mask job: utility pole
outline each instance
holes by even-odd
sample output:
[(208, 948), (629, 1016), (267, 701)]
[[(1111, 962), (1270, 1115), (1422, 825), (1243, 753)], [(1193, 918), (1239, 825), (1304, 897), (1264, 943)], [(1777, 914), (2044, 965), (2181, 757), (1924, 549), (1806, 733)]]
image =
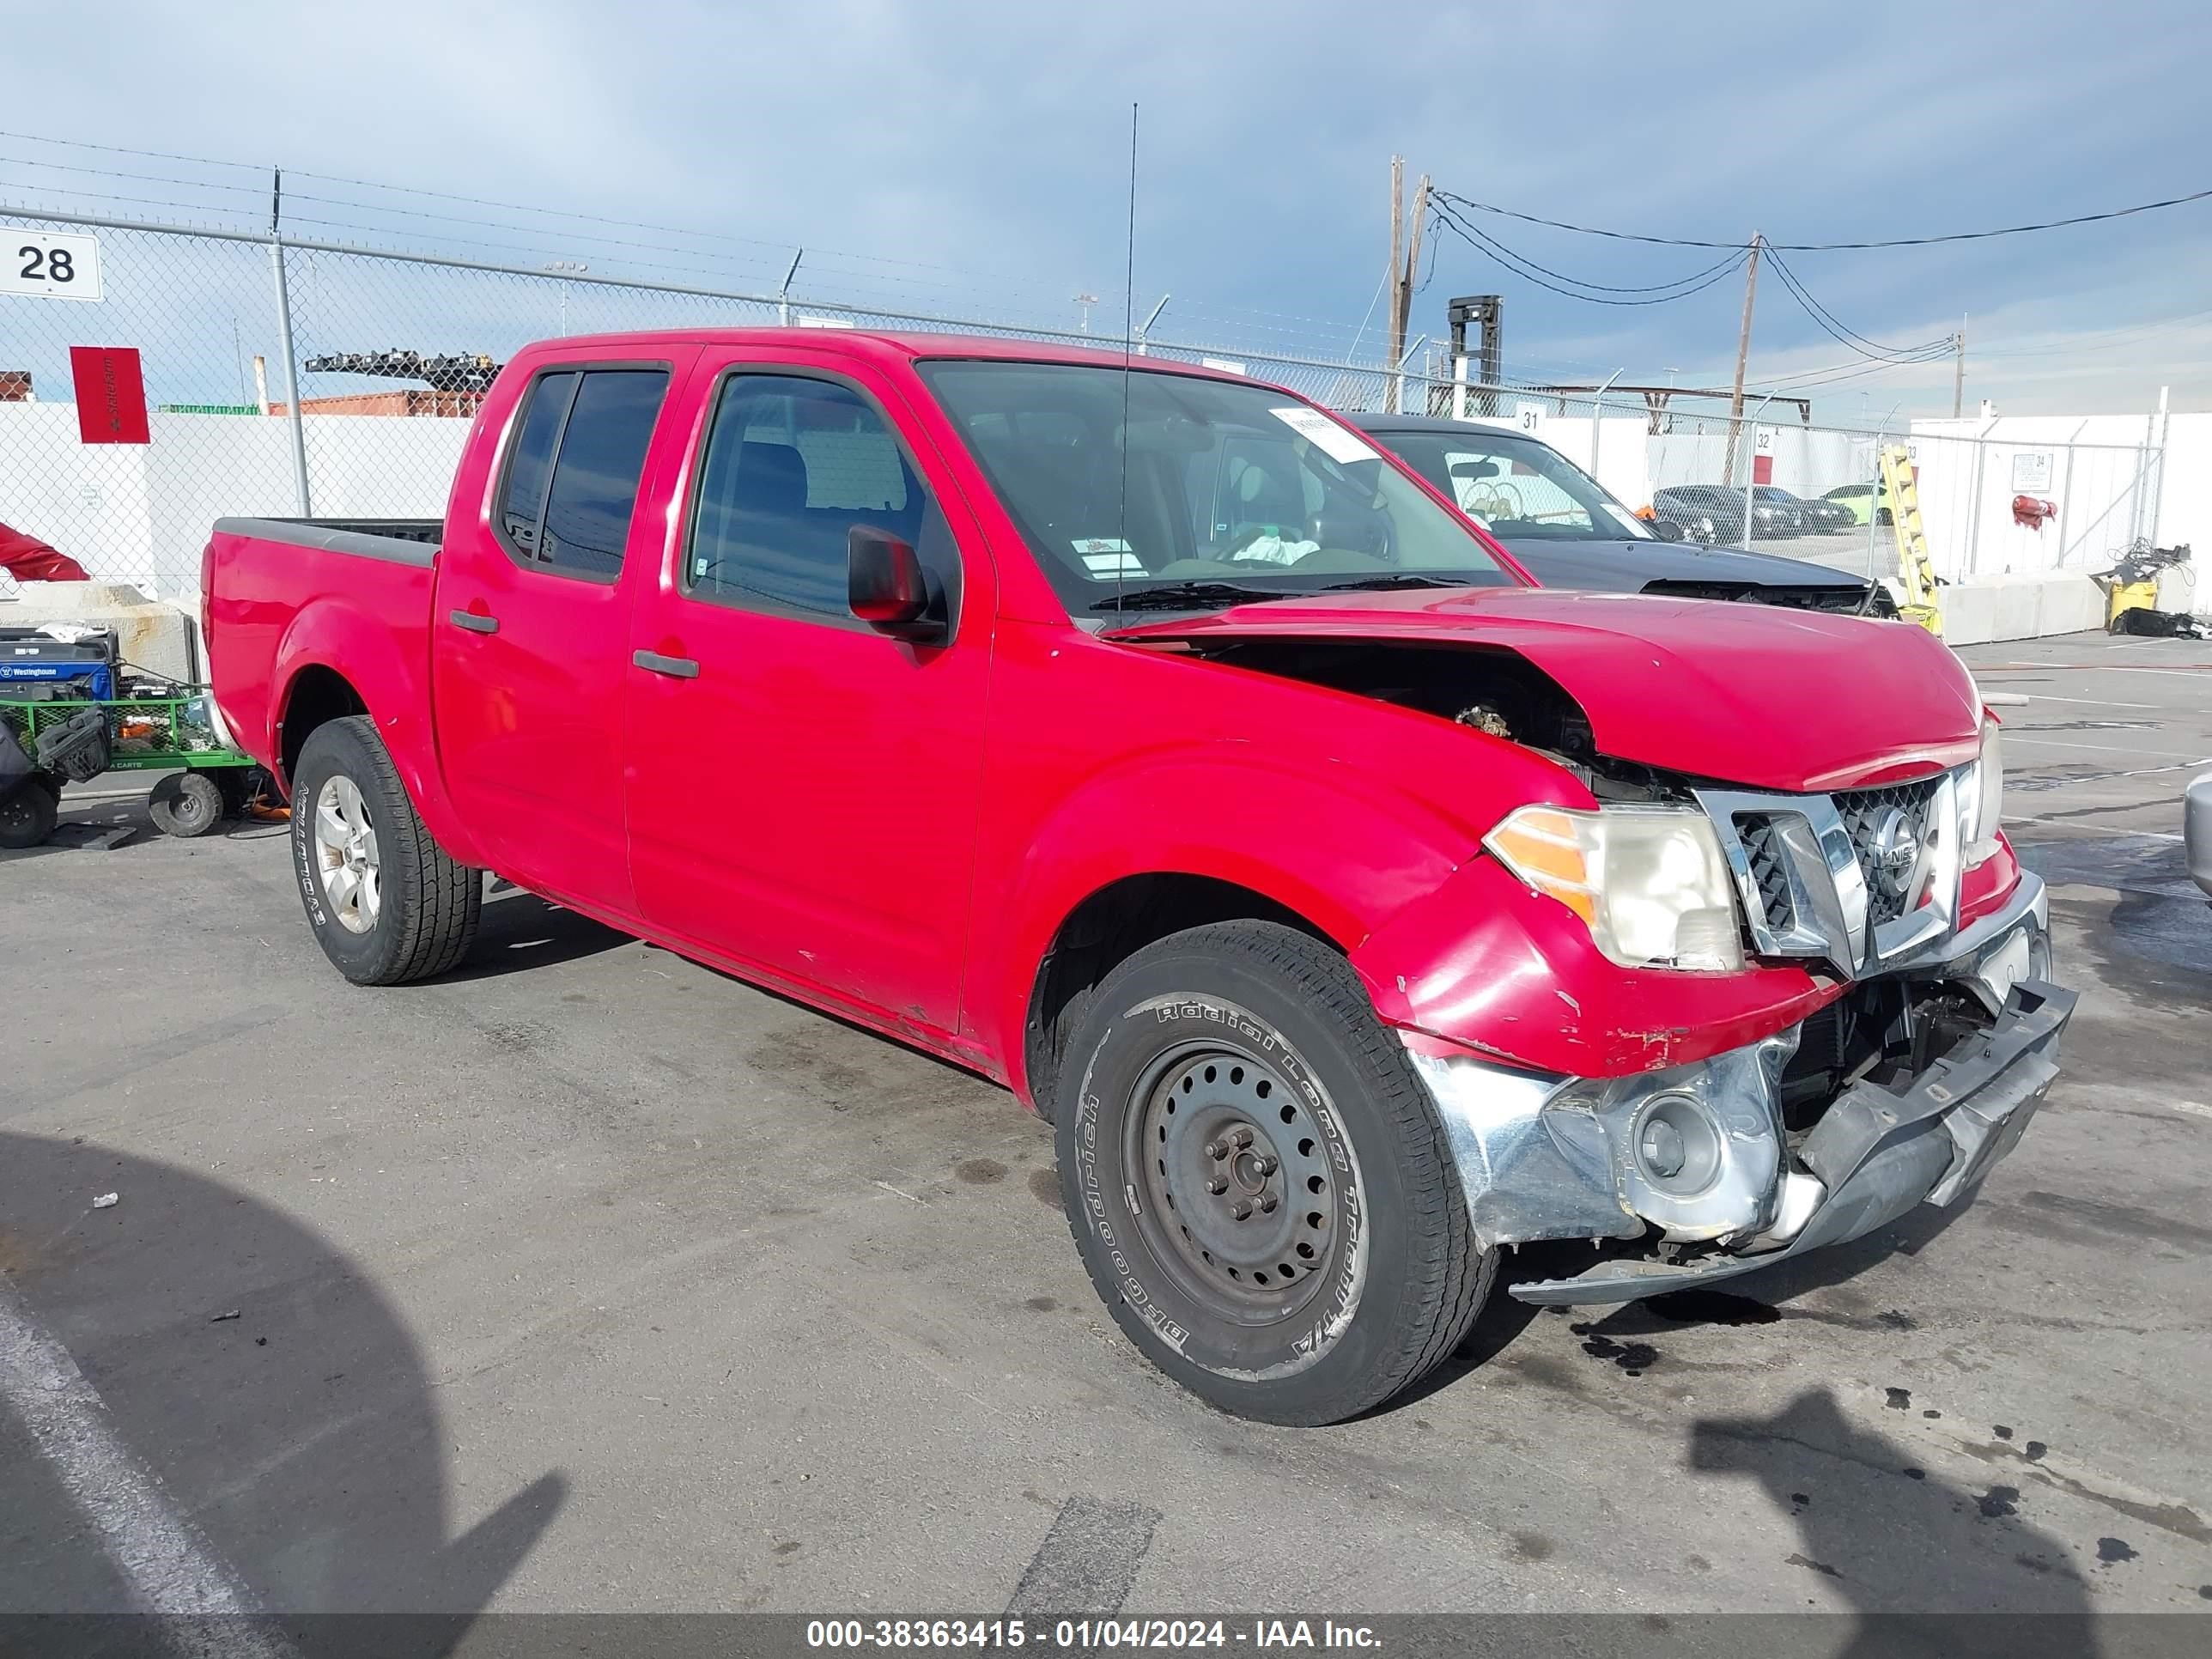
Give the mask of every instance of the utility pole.
[[(1407, 354), (1406, 337), (1409, 325), (1411, 304), (1419, 264), (1431, 184), (1429, 175), (1422, 174), (1417, 185), (1410, 228), (1404, 213), (1403, 158), (1391, 157), (1391, 207), (1392, 234), (1389, 272), (1389, 359), (1395, 369), (1401, 368)], [(1401, 400), (1402, 374), (1393, 372), (1388, 398), (1389, 409), (1395, 413)]]
[(1955, 361), (1954, 371), (1954, 418), (1960, 417), (1962, 412), (1966, 314), (1962, 313), (1961, 328), (1954, 336)]
[(1755, 230), (1751, 240), (1747, 282), (1731, 400), (1731, 428), (1723, 483), (1732, 485), (1737, 453), (1740, 445), (1744, 397), (1744, 384), (1753, 323), (1756, 283), (1762, 240), (1761, 233)]

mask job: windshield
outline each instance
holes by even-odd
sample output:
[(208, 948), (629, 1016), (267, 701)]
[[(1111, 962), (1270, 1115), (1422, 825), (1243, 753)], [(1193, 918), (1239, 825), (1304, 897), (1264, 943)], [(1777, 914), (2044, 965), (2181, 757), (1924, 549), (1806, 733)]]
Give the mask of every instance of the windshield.
[[(1278, 391), (1184, 375), (1085, 365), (945, 360), (918, 364), (1061, 599), (1077, 617), (1115, 610), (1142, 592), (1147, 603), (1195, 611), (1349, 586), (1513, 583), (1467, 527), (1385, 462), (1361, 436)], [(1126, 398), (1129, 437), (1125, 498), (1120, 439)]]
[(1502, 541), (1539, 539), (1585, 541), (1656, 538), (1643, 522), (1580, 468), (1543, 442), (1475, 425), (1447, 430), (1410, 429), (1377, 434), (1377, 438)]
[(1766, 485), (1754, 486), (1754, 498), (1759, 501), (1781, 504), (1794, 503), (1797, 499), (1791, 493), (1775, 486)]

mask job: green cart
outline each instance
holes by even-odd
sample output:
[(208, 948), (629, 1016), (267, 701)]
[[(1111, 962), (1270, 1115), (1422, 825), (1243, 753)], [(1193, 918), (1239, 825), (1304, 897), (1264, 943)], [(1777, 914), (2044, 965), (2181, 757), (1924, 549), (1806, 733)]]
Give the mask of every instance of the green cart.
[[(16, 700), (0, 696), (0, 724), (11, 736), (32, 769), (0, 794), (0, 848), (24, 848), (42, 843), (54, 830), (63, 782), (84, 781), (109, 770), (160, 770), (170, 774), (154, 784), (148, 807), (156, 826), (168, 836), (190, 838), (209, 833), (226, 817), (240, 814), (251, 799), (255, 762), (222, 738), (206, 687), (179, 686), (174, 695), (108, 700), (68, 699)], [(88, 727), (104, 726), (105, 744)], [(83, 719), (90, 711), (100, 711), (98, 723)]]

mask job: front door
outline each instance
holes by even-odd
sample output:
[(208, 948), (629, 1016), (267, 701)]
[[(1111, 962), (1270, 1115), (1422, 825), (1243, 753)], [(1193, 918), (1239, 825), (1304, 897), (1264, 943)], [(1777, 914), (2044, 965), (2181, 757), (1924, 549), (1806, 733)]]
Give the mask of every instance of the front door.
[[(635, 915), (623, 818), (621, 696), (629, 676), (627, 641), (633, 583), (624, 580), (641, 470), (672, 376), (671, 365), (580, 365), (540, 372), (525, 391), (502, 470), (493, 480), (490, 524), (451, 526), (441, 554), (432, 621), (438, 742), (447, 786), (459, 812), (477, 831), (494, 869), (534, 890), (621, 920)], [(647, 569), (662, 538), (648, 529), (638, 534)]]
[[(957, 1018), (979, 787), (994, 591), (988, 560), (978, 555), (963, 569), (960, 544), (978, 545), (957, 499), (933, 485), (927, 440), (901, 428), (895, 393), (860, 378), (831, 377), (763, 353), (735, 362), (710, 353), (699, 362), (708, 417), (693, 440), (696, 482), (669, 568), (635, 611), (629, 714), (630, 842), (640, 907), (653, 928), (899, 1026), (952, 1032)], [(924, 645), (889, 636), (853, 617), (847, 605), (847, 534), (856, 523), (884, 529), (915, 545), (952, 629), (948, 639)]]

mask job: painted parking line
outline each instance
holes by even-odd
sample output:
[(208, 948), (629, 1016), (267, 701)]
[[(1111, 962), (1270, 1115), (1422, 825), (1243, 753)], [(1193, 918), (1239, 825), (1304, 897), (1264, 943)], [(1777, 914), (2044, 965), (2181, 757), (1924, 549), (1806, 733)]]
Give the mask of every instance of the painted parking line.
[[(2117, 743), (2091, 744), (2045, 738), (2036, 735), (2033, 728), (2008, 727), (2003, 732), (2003, 740), (2008, 744), (2019, 743), (2081, 750), (2110, 756), (2123, 746)], [(2171, 751), (2144, 749), (2130, 749), (2127, 751), (2134, 756), (2175, 759), (2195, 764), (2204, 764), (2203, 761), (2191, 761), (2188, 751)]]
[(123, 1443), (106, 1407), (63, 1345), (40, 1327), (14, 1287), (0, 1278), (0, 1406), (16, 1416), (72, 1504), (100, 1540), (138, 1606), (146, 1613), (173, 1618), (223, 1618), (222, 1651), (260, 1659), (294, 1659), (295, 1650), (258, 1620), (237, 1617), (262, 1612), (258, 1599), (234, 1571), (216, 1555), (177, 1508), (156, 1473)]

